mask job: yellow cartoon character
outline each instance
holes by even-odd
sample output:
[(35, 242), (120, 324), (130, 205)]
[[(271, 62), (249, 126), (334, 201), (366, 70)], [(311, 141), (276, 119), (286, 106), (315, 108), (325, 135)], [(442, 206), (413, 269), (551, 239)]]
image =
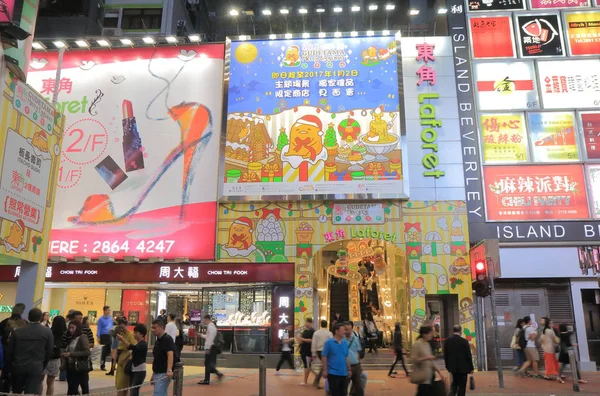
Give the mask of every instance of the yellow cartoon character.
[(290, 131), (290, 141), (287, 152), (282, 151), (282, 160), (293, 162), (290, 157), (300, 157), (301, 161), (307, 160), (313, 164), (317, 161), (326, 159), (327, 155), (322, 139), (323, 134), (321, 121), (317, 116), (311, 115), (305, 115), (295, 122)]
[(39, 132), (34, 133), (31, 144), (40, 151), (46, 153), (48, 153), (48, 138), (45, 132), (41, 131), (37, 131)]
[(374, 65), (378, 64), (377, 49), (376, 47), (372, 46), (361, 52), (361, 56), (363, 60), (363, 64), (368, 65)]
[(234, 221), (231, 225), (229, 229), (229, 236), (227, 246), (229, 248), (233, 248), (237, 249), (244, 250), (248, 249), (253, 243), (253, 223), (249, 218), (245, 217), (240, 217)]
[(5, 247), (8, 252), (12, 250), (18, 253), (24, 248), (24, 244), (25, 226), (23, 220), (18, 220), (12, 224), (9, 231), (9, 235), (3, 240)]
[(378, 247), (374, 249), (374, 255), (373, 260), (374, 266), (376, 273), (380, 275), (384, 273), (386, 268), (386, 263), (384, 257), (384, 252), (382, 248)]
[(287, 66), (295, 66), (299, 65), (300, 55), (299, 47), (294, 45), (289, 47), (288, 48), (285, 55), (284, 65)]

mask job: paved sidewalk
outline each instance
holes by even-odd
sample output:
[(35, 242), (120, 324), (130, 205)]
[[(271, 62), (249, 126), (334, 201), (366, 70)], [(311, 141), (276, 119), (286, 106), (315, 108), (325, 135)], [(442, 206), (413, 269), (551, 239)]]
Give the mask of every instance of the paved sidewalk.
[[(586, 373), (586, 378), (590, 383), (581, 385), (581, 390), (578, 394), (573, 391), (571, 383), (559, 384), (555, 381), (527, 378), (521, 379), (508, 372), (505, 373), (505, 389), (498, 389), (496, 372), (475, 373), (476, 383), (476, 390), (468, 393), (469, 395), (502, 396), (507, 394), (529, 396), (553, 395), (557, 396), (594, 395), (600, 394), (600, 373)], [(258, 396), (258, 369), (224, 369), (225, 377), (221, 383), (216, 381), (209, 386), (201, 386), (196, 384), (203, 376), (203, 367), (185, 367), (184, 396), (207, 395), (232, 396)], [(274, 376), (274, 370), (268, 370), (267, 377), (267, 395), (304, 396), (324, 396), (324, 390), (318, 390), (311, 386), (301, 386), (302, 374), (287, 370), (282, 370), (282, 376)], [(385, 371), (373, 371), (368, 373), (367, 395), (388, 396), (396, 395), (409, 396), (416, 393), (416, 386), (410, 383), (403, 375), (399, 375), (397, 379), (388, 378)], [(106, 377), (103, 372), (96, 371), (91, 373), (90, 386), (93, 394), (101, 393), (107, 395), (114, 394), (114, 377)], [(64, 395), (66, 391), (66, 383), (58, 382), (56, 388), (55, 395)], [(146, 395), (152, 395), (152, 386), (143, 386), (141, 394)]]

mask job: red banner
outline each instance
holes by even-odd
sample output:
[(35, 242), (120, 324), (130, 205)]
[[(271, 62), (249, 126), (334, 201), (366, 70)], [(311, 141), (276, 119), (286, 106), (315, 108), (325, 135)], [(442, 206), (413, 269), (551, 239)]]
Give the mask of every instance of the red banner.
[(584, 173), (581, 165), (535, 165), (533, 166), (489, 166), (484, 168), (487, 220), (492, 221), (516, 221), (582, 219), (589, 218), (589, 212)]
[(500, 16), (496, 17), (472, 17), (469, 19), (474, 58), (510, 58), (515, 57), (515, 51), (513, 39), (512, 25), (510, 16)]

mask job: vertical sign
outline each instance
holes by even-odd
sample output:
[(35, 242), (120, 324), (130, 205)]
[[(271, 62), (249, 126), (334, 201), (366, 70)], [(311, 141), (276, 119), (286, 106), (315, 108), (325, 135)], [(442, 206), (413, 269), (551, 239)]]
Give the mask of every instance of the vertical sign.
[(600, 219), (600, 165), (586, 165), (586, 170), (588, 181), (589, 191), (591, 204), (592, 216), (596, 219)]
[(600, 112), (590, 112), (588, 113), (580, 113), (581, 121), (581, 125), (582, 125), (587, 159), (597, 160), (600, 159)]
[[(271, 351), (275, 352), (279, 351), (279, 340), (283, 334), (284, 330), (288, 329), (289, 326), (294, 326), (294, 288), (291, 284), (284, 286), (275, 286), (273, 289), (272, 300), (271, 331)], [(293, 338), (293, 332), (289, 334)]]
[(463, 166), (465, 181), (466, 202), (468, 214), (469, 224), (485, 223), (483, 208), (483, 192), (481, 178), (481, 171), (478, 134), (476, 124), (476, 119), (473, 93), (472, 70), (469, 52), (469, 43), (464, 4), (461, 0), (450, 0), (446, 3), (449, 9), (448, 22), (452, 39), (454, 65), (455, 69), (455, 80), (457, 91), (459, 122), (461, 137)]

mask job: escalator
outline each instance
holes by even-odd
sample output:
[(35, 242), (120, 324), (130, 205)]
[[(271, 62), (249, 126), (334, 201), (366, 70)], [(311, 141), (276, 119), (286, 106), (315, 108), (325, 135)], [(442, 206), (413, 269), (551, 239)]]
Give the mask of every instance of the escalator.
[(334, 319), (335, 313), (340, 313), (342, 317), (348, 321), (349, 314), (348, 283), (343, 281), (338, 281), (330, 284), (330, 294), (329, 298), (330, 304), (330, 323), (332, 324)]

